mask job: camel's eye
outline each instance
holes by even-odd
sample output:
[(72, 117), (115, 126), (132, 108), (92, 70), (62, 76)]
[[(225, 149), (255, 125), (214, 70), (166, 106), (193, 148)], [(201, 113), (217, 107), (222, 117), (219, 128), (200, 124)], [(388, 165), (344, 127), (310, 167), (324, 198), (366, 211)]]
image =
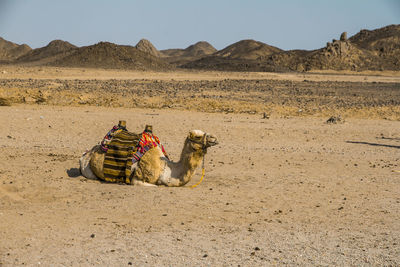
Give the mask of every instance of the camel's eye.
[(193, 135), (191, 135), (191, 139), (196, 140), (202, 139), (201, 138), (201, 136)]

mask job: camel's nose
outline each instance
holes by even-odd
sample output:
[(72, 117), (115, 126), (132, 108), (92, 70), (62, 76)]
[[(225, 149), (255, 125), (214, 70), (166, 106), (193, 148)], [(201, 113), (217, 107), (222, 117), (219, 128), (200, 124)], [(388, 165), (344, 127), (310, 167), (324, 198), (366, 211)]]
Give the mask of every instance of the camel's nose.
[(208, 142), (210, 146), (213, 146), (218, 144), (218, 141), (216, 137), (211, 135), (209, 136), (208, 137)]

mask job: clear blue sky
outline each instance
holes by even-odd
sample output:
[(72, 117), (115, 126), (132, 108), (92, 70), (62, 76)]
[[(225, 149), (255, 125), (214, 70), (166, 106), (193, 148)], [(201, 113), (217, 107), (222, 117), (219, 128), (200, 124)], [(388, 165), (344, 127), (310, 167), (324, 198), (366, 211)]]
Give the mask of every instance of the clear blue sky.
[(207, 41), (219, 50), (242, 39), (254, 39), (284, 49), (314, 49), (322, 47), (333, 38), (338, 39), (341, 32), (347, 31), (349, 36), (353, 35), (361, 29), (374, 29), (391, 24), (400, 24), (400, 0), (278, 0), (274, 1), (260, 0), (107, 0), (0, 0), (0, 37), (19, 44), (25, 43), (34, 48), (45, 46), (53, 39), (62, 39), (78, 46), (92, 45), (100, 41), (107, 41), (119, 44), (134, 45), (142, 38), (149, 39), (158, 49), (177, 48), (184, 48), (198, 41)]

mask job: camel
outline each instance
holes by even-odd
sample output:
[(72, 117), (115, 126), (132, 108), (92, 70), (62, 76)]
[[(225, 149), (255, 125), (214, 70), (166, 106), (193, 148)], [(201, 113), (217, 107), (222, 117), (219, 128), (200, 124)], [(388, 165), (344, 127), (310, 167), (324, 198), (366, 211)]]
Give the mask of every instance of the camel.
[[(151, 149), (143, 155), (138, 164), (136, 169), (132, 171), (133, 176), (131, 180), (131, 185), (156, 186), (162, 185), (170, 187), (176, 187), (183, 186), (189, 182), (194, 175), (197, 168), (203, 160), (208, 148), (218, 144), (217, 138), (200, 130), (191, 130), (186, 138), (180, 158), (178, 162), (171, 161), (166, 158), (158, 146)], [(89, 179), (95, 179), (102, 178), (103, 172), (104, 153), (100, 153), (100, 146), (96, 145), (89, 151), (84, 154), (80, 159), (80, 169), (83, 176)]]

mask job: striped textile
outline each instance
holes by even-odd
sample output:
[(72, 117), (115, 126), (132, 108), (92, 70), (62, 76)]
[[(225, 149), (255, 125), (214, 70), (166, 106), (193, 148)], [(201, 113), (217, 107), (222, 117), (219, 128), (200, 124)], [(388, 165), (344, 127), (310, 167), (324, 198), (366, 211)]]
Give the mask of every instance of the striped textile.
[(121, 130), (113, 136), (111, 142), (107, 144), (108, 149), (105, 156), (103, 168), (104, 174), (104, 181), (116, 183), (130, 183), (129, 177), (131, 173), (132, 157), (135, 152), (136, 152), (139, 140), (141, 136), (138, 134), (132, 133), (125, 130)]
[(160, 146), (162, 151), (167, 158), (168, 158), (168, 156), (163, 146), (160, 142), (159, 138), (155, 135), (151, 133), (144, 131), (141, 136), (139, 143), (137, 152), (133, 154), (132, 159), (132, 163), (134, 164), (139, 161), (140, 161), (141, 157), (150, 149), (155, 147)]
[(118, 134), (121, 130), (126, 130), (126, 128), (119, 125), (115, 125), (106, 135), (101, 142), (101, 147), (102, 151), (107, 152), (108, 148), (108, 145), (111, 141), (114, 136), (114, 135)]
[(164, 147), (157, 136), (151, 133), (144, 131), (141, 136), (139, 143), (139, 150), (143, 155), (148, 149), (145, 151), (145, 148), (152, 148), (155, 147), (160, 146), (161, 149), (165, 156), (167, 156), (167, 154)]
[(142, 148), (139, 147), (137, 152), (133, 154), (132, 158), (132, 162), (133, 164), (139, 161), (141, 158), (146, 152), (152, 148), (151, 146), (144, 146), (146, 147)]

